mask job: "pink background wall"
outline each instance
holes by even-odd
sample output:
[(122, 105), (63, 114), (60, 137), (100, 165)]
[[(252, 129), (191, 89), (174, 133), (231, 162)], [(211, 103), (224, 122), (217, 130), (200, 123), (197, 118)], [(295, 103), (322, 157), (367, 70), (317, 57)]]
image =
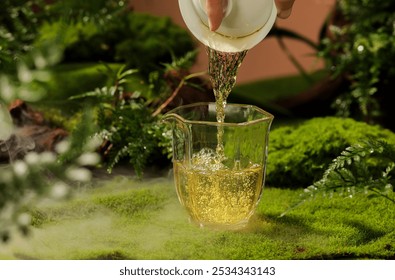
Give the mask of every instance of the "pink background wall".
[[(276, 39), (272, 38), (266, 38), (258, 45), (249, 51), (238, 73), (238, 82), (239, 84), (261, 79), (299, 73), (281, 49)], [(288, 28), (303, 35), (316, 42), (317, 42), (320, 29), (324, 21), (336, 0), (296, 0), (292, 14), (289, 19), (277, 19), (277, 25), (281, 27)], [(143, 12), (161, 16), (170, 16), (176, 24), (186, 28), (178, 8), (178, 0), (131, 0), (131, 4), (137, 12)], [(322, 67), (322, 62), (315, 57), (314, 52), (311, 48), (300, 42), (292, 40), (285, 40), (287, 47), (303, 66), (308, 71), (313, 71)], [(191, 72), (203, 71), (207, 69), (207, 57), (203, 46), (199, 43), (200, 52), (198, 60)]]

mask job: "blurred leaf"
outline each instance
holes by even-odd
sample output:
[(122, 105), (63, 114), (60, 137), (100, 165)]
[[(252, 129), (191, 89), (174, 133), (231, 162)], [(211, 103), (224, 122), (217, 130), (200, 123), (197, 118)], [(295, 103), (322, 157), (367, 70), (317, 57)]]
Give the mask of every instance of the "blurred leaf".
[(8, 139), (12, 134), (14, 128), (12, 119), (8, 110), (6, 106), (0, 102), (0, 144), (2, 140), (4, 141)]

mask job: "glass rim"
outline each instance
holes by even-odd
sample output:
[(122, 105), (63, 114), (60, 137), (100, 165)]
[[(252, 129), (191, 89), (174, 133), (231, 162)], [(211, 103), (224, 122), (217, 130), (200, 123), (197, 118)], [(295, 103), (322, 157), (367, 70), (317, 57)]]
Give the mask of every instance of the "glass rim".
[(214, 102), (198, 102), (179, 106), (171, 110), (164, 115), (163, 118), (164, 121), (169, 118), (174, 118), (179, 120), (184, 123), (193, 124), (200, 124), (200, 125), (204, 124), (212, 126), (232, 126), (230, 127), (245, 126), (252, 125), (257, 123), (266, 122), (270, 122), (274, 119), (273, 115), (255, 105), (247, 104), (231, 103), (227, 103), (225, 107), (230, 107), (249, 108), (254, 110), (258, 112), (262, 115), (262, 118), (257, 119), (248, 121), (238, 122), (227, 122), (225, 117), (225, 122), (192, 120), (187, 119), (176, 113), (177, 111), (190, 108), (197, 107), (205, 106), (210, 107), (210, 105), (215, 107), (216, 103)]

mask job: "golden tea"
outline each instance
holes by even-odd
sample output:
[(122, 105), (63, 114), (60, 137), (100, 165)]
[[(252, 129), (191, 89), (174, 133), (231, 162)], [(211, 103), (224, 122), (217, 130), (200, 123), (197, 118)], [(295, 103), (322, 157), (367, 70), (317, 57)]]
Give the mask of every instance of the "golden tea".
[(190, 164), (186, 164), (180, 161), (173, 161), (175, 182), (179, 199), (190, 215), (195, 222), (202, 226), (211, 226), (234, 229), (241, 228), (246, 224), (253, 213), (261, 195), (264, 171), (262, 166), (257, 164), (252, 164), (244, 168), (240, 168), (237, 161), (233, 168), (227, 168), (213, 158), (209, 159), (206, 153), (206, 158), (199, 153), (193, 156), (193, 162)]

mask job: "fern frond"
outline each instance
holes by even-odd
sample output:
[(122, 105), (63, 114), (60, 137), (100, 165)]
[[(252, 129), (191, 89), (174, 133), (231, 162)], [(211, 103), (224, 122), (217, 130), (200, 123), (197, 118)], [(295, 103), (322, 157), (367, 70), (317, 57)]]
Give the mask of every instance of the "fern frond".
[(296, 207), (320, 195), (330, 196), (336, 192), (340, 195), (346, 195), (351, 197), (358, 193), (363, 193), (371, 196), (379, 196), (395, 203), (393, 188), (395, 182), (393, 178), (395, 166), (395, 146), (389, 144), (383, 140), (370, 138), (348, 147), (337, 157), (332, 162), (325, 171), (321, 179), (304, 189), (304, 193), (301, 194), (299, 201), (292, 206), (285, 212), (281, 215), (284, 215)]
[(176, 56), (172, 55), (172, 62), (170, 63), (163, 63), (163, 66), (164, 64), (166, 70), (173, 70), (188, 69), (193, 66), (194, 63), (198, 52), (197, 50), (193, 50), (188, 52), (184, 55), (180, 57), (177, 58)]

